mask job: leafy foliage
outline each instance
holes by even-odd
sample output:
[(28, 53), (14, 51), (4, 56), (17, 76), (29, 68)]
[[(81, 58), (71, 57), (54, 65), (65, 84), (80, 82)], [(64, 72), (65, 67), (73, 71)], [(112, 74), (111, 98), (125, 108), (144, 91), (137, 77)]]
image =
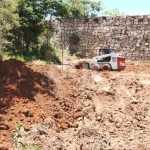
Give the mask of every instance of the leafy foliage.
[(67, 18), (69, 16), (68, 7), (67, 9), (68, 5), (62, 2), (62, 0), (43, 0), (43, 9), (45, 10), (45, 14), (46, 16), (49, 15), (50, 17), (50, 19), (54, 17), (61, 18)]
[[(48, 55), (52, 53), (54, 56), (54, 54), (51, 48), (50, 40), (51, 38), (54, 34), (55, 30), (52, 25), (50, 21), (49, 22), (45, 22), (45, 18), (49, 15), (52, 17), (65, 17), (69, 14), (68, 13), (66, 6), (60, 1), (54, 0), (31, 0), (33, 1), (27, 0), (18, 0), (18, 3), (16, 3), (16, 9), (15, 13), (19, 14), (18, 15), (18, 21), (19, 25), (17, 26), (12, 25), (12, 27), (6, 30), (3, 30), (3, 35), (7, 41), (5, 43), (3, 47), (3, 51), (10, 52), (11, 55), (21, 55), (26, 56), (32, 54), (36, 54), (36, 57), (45, 59), (47, 54)], [(42, 46), (45, 45), (43, 50), (40, 50), (44, 47)], [(43, 51), (45, 56), (43, 58)], [(10, 13), (14, 13), (13, 11)]]
[(120, 10), (116, 8), (116, 9), (109, 10), (105, 10), (102, 14), (106, 16), (121, 16), (122, 14), (118, 11)]
[(26, 124), (21, 122), (16, 122), (18, 123), (15, 123), (15, 129), (13, 130), (14, 134), (12, 138), (12, 140), (14, 144), (14, 148), (16, 149), (25, 150), (30, 150), (28, 149), (33, 150), (41, 150), (43, 149), (35, 146), (30, 146), (26, 144), (21, 144), (23, 143), (19, 142), (19, 138), (23, 135), (21, 135), (21, 130), (20, 132), (21, 128), (22, 127)]
[(101, 8), (102, 9), (101, 5), (101, 1), (84, 0), (65, 0), (66, 4), (67, 3), (70, 14), (70, 17), (76, 18), (83, 17), (90, 17), (97, 16), (98, 12), (100, 12)]
[(16, 148), (17, 146), (19, 137), (21, 137), (21, 133), (20, 130), (23, 125), (24, 127), (24, 123), (20, 122), (16, 123), (15, 124), (15, 128), (13, 132), (14, 132), (14, 134), (12, 138), (12, 140), (15, 145)]
[[(53, 18), (58, 19), (72, 17), (88, 17), (96, 15), (101, 9), (101, 1), (98, 2), (90, 0), (31, 0), (0, 0), (0, 6), (1, 10), (0, 15), (0, 34), (5, 38), (5, 42), (3, 45), (3, 51), (8, 53), (12, 56), (22, 57), (28, 60), (34, 56), (36, 56), (32, 59), (44, 59), (48, 60), (49, 59), (54, 60), (55, 58), (58, 62), (57, 56), (54, 51), (55, 51), (50, 42), (56, 31), (53, 26), (50, 20), (46, 22), (45, 19), (47, 18), (51, 19)], [(69, 42), (72, 44), (76, 44), (80, 41), (75, 35), (71, 35), (75, 37), (70, 37), (71, 41)]]
[(4, 30), (10, 29), (11, 27), (15, 26), (19, 26), (18, 18), (18, 14), (16, 13), (16, 9), (18, 4), (17, 4), (16, 0), (0, 0), (0, 11), (1, 9), (0, 14), (0, 28), (1, 26), (0, 31), (1, 31), (0, 33)]
[(69, 38), (69, 44), (74, 44), (75, 45), (79, 44), (80, 40), (80, 37), (75, 33), (71, 33), (73, 34), (70, 34), (68, 38)]
[(0, 0), (0, 50), (2, 46), (2, 45), (4, 42), (3, 34), (2, 33), (7, 31), (13, 27), (18, 27), (19, 25), (19, 20), (18, 20), (19, 18), (17, 13), (16, 12), (17, 4), (16, 0), (13, 1), (9, 0)]

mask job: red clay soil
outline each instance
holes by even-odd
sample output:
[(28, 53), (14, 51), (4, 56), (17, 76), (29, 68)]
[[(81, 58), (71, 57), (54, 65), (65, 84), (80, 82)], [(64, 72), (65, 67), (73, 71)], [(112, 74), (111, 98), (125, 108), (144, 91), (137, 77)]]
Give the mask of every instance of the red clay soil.
[(13, 134), (12, 130), (15, 126), (16, 123), (21, 122), (31, 123), (38, 122), (42, 121), (45, 117), (43, 113), (42, 109), (39, 109), (40, 106), (36, 103), (34, 98), (36, 94), (36, 93), (45, 94), (49, 94), (48, 85), (47, 81), (48, 79), (41, 74), (34, 72), (26, 63), (13, 59), (12, 59), (1, 62), (0, 67), (0, 149), (2, 149), (2, 147), (6, 147), (4, 144), (5, 142), (10, 141)]
[[(15, 123), (16, 125), (20, 122), (25, 123), (24, 130), (30, 130), (31, 125), (36, 123), (43, 122), (46, 118), (50, 117), (54, 122), (52, 128), (58, 132), (67, 129), (71, 127), (76, 128), (78, 127), (77, 118), (82, 117), (83, 107), (81, 100), (82, 96), (91, 100), (92, 95), (91, 97), (88, 92), (82, 95), (83, 91), (82, 86), (82, 80), (85, 79), (85, 83), (88, 83), (91, 88), (95, 84), (89, 82), (88, 76), (91, 70), (81, 69), (76, 69), (69, 67), (63, 71), (52, 64), (50, 65), (46, 65), (28, 64), (24, 62), (18, 61), (14, 59), (2, 61), (0, 63), (0, 150), (10, 150), (12, 146), (12, 137), (14, 134)], [(143, 75), (150, 73), (150, 67), (149, 63), (134, 62), (128, 62), (126, 70), (122, 72), (110, 72), (112, 73), (105, 72), (99, 73), (100, 76), (112, 79), (114, 75), (115, 78), (121, 77), (120, 82), (126, 84), (130, 84), (125, 79), (123, 75), (129, 76), (133, 72), (138, 74), (143, 73)], [(98, 87), (95, 92), (90, 91), (91, 93), (96, 95)], [(145, 82), (146, 80), (142, 81)]]
[[(56, 122), (55, 127), (56, 130), (59, 131), (66, 129), (70, 127), (77, 127), (75, 120), (82, 115), (80, 111), (81, 109), (78, 105), (75, 99), (77, 95), (70, 90), (76, 83), (72, 84), (73, 80), (66, 81), (62, 81), (56, 84), (51, 77), (49, 79), (49, 75), (55, 72), (55, 77), (61, 75), (61, 72), (52, 65), (45, 65), (47, 66), (39, 65), (32, 65), (13, 59), (0, 62), (0, 150), (5, 150), (10, 149), (11, 145), (10, 141), (11, 141), (14, 134), (13, 130), (16, 124), (22, 122), (26, 124), (25, 127), (26, 130), (30, 130), (30, 125), (35, 123), (42, 122), (46, 117), (52, 116)], [(63, 88), (62, 93), (58, 91)], [(65, 98), (65, 90), (67, 95)]]

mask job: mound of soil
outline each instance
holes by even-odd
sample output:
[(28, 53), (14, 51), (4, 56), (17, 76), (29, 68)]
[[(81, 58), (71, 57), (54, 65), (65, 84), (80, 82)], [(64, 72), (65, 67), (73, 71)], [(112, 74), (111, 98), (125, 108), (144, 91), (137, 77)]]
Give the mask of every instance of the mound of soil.
[[(150, 121), (150, 96), (149, 92), (150, 88), (150, 75), (149, 62), (138, 62), (127, 61), (127, 66), (125, 70), (120, 72), (116, 71), (93, 72), (87, 69), (76, 69), (72, 66), (66, 64), (62, 70), (60, 66), (52, 64), (30, 64), (12, 59), (4, 61), (0, 61), (0, 150), (9, 150), (21, 147), (27, 145), (28, 149), (32, 149), (32, 145), (35, 145), (44, 149), (44, 150), (51, 149), (87, 149), (129, 149), (150, 149), (150, 143), (149, 145)], [(18, 126), (23, 123), (23, 126), (19, 130), (22, 135), (13, 136), (17, 134)]]
[(11, 60), (2, 61), (0, 64), (0, 140), (0, 145), (11, 140), (12, 134), (13, 136), (12, 129), (16, 126), (14, 125), (20, 122), (24, 122), (29, 124), (37, 122), (43, 121), (46, 117), (43, 111), (40, 107), (35, 98), (39, 99), (36, 96), (39, 92), (40, 96), (45, 94), (52, 95), (51, 92), (53, 88), (53, 83), (46, 77), (43, 74), (33, 71), (27, 63), (15, 60), (16, 59), (9, 59)]
[[(41, 122), (48, 117), (54, 118), (55, 122), (54, 126), (55, 130), (60, 131), (72, 127), (77, 127), (75, 121), (81, 114), (81, 108), (77, 107), (78, 105), (75, 99), (74, 93), (69, 92), (73, 86), (74, 85), (70, 86), (74, 80), (66, 81), (61, 79), (61, 71), (53, 65), (43, 65), (29, 64), (14, 59), (6, 60), (0, 63), (0, 149), (5, 150), (3, 149), (8, 149), (13, 145), (8, 145), (12, 139), (14, 132), (12, 132), (16, 125), (20, 123), (25, 123), (25, 130), (30, 130), (30, 125), (36, 123)], [(54, 78), (55, 77), (57, 84), (55, 83)], [(60, 81), (57, 81), (58, 77)]]

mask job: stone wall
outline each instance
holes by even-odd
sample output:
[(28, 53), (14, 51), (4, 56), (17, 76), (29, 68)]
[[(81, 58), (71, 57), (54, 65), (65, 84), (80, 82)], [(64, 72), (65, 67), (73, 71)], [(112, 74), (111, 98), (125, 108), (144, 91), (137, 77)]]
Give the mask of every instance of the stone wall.
[(146, 60), (150, 59), (150, 15), (146, 15), (142, 16), (132, 16), (110, 17), (104, 17), (85, 19), (67, 19), (62, 21), (64, 22), (59, 22), (55, 20), (53, 20), (53, 22), (58, 31), (55, 37), (55, 41), (59, 41), (63, 42), (66, 47), (69, 43), (68, 40), (68, 36), (72, 33), (77, 33), (81, 39), (80, 44), (75, 47), (83, 53), (81, 54), (91, 57), (95, 55), (96, 55), (98, 49), (101, 48), (107, 47), (114, 48), (119, 52), (123, 53), (127, 59), (139, 60)]

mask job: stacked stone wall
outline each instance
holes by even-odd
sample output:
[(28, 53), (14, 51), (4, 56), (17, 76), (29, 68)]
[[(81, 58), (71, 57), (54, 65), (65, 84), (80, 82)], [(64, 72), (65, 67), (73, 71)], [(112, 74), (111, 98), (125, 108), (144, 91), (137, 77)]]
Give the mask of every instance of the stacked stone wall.
[(150, 15), (146, 15), (142, 16), (128, 16), (108, 17), (104, 17), (85, 19), (66, 19), (61, 22), (59, 22), (55, 20), (53, 22), (58, 32), (57, 33), (54, 39), (56, 41), (63, 42), (65, 46), (69, 45), (68, 38), (71, 33), (77, 33), (81, 39), (79, 45), (76, 45), (75, 48), (82, 52), (83, 56), (87, 56), (92, 57), (96, 55), (99, 48), (115, 48), (117, 51), (122, 53), (127, 59), (138, 60), (149, 60), (150, 58)]

